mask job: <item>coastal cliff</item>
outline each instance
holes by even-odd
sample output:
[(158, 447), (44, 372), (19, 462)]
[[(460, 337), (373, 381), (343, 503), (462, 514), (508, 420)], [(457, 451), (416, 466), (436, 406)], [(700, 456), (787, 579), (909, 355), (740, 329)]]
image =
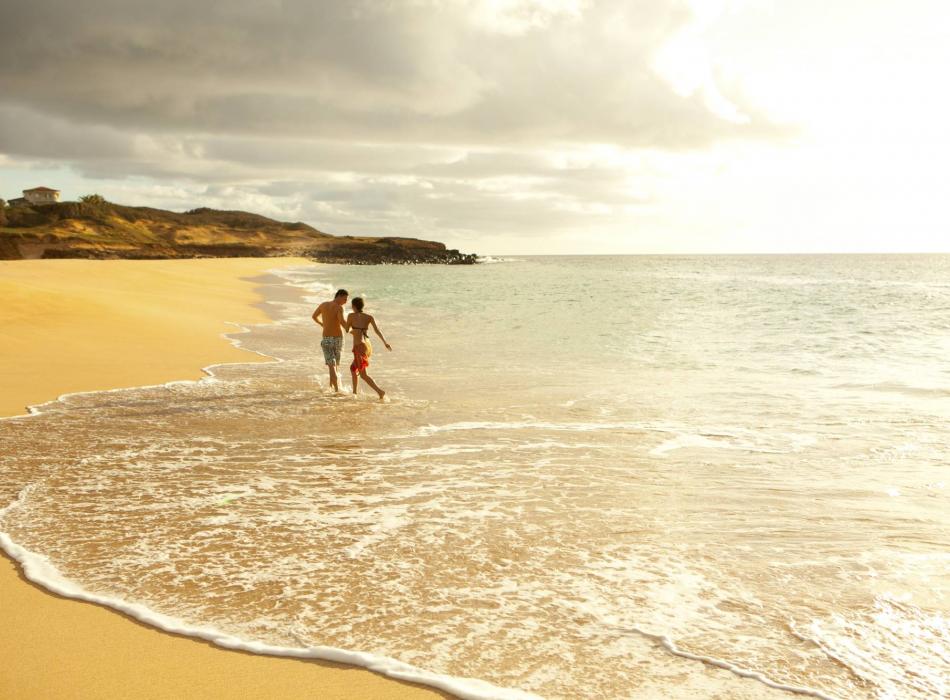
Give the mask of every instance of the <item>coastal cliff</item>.
[(73, 258), (108, 259), (160, 259), (226, 257), (307, 257), (317, 261), (348, 264), (473, 264), (477, 256), (449, 249), (442, 243), (411, 238), (333, 236), (301, 222), (281, 222), (253, 213), (202, 208), (180, 213), (145, 207), (133, 207), (99, 201), (95, 202), (71, 202), (6, 208), (3, 213), (6, 221), (0, 221), (0, 259)]

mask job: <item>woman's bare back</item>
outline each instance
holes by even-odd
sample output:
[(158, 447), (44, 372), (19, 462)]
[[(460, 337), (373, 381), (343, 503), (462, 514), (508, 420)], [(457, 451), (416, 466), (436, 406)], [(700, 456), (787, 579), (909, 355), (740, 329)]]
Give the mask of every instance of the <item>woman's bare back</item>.
[(353, 312), (348, 315), (347, 321), (353, 338), (354, 345), (364, 342), (365, 339), (369, 337), (369, 329), (374, 321), (371, 315), (361, 312)]

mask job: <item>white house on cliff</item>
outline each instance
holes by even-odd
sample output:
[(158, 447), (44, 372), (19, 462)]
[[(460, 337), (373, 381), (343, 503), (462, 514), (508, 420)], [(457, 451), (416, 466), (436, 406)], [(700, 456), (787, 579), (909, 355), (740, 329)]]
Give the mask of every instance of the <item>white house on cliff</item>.
[(23, 197), (10, 200), (8, 205), (15, 206), (25, 206), (49, 204), (59, 202), (61, 191), (41, 186), (30, 189), (23, 190)]

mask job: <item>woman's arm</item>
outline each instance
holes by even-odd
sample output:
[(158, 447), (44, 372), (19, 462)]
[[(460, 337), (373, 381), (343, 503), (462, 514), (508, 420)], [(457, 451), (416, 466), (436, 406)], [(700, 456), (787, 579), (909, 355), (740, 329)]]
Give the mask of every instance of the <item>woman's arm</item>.
[(343, 327), (346, 332), (349, 332), (352, 324), (352, 320), (354, 313), (350, 312), (342, 322)]
[(374, 317), (370, 316), (369, 320), (372, 327), (378, 336), (383, 342), (386, 348), (391, 351), (392, 349), (391, 345), (387, 342), (381, 331), (379, 329), (375, 321)]

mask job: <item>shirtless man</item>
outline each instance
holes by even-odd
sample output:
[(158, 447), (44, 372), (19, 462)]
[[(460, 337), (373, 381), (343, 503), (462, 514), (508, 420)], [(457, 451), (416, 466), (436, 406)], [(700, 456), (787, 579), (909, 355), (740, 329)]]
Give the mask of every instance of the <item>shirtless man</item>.
[(344, 329), (348, 329), (343, 313), (343, 309), (348, 299), (348, 293), (346, 289), (341, 289), (336, 292), (334, 300), (321, 303), (314, 312), (312, 316), (313, 320), (322, 327), (322, 335), (321, 346), (329, 372), (330, 387), (335, 391), (339, 392), (337, 369), (340, 363), (343, 344)]

